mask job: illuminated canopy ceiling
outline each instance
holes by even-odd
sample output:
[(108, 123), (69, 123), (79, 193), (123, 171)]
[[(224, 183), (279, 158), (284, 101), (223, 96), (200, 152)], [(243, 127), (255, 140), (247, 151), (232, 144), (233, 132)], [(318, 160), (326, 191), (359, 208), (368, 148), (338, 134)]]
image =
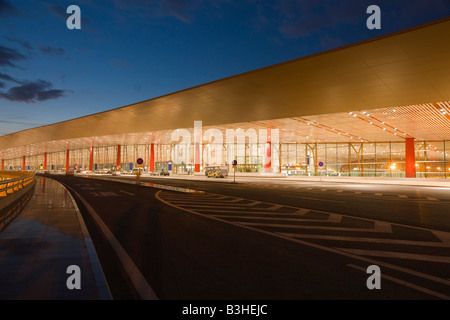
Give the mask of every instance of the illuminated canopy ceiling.
[(0, 137), (0, 157), (10, 158), (68, 149), (87, 148), (94, 140), (94, 145), (139, 144), (154, 142), (168, 142), (169, 133), (176, 128), (192, 128), (195, 120), (202, 120), (204, 129), (217, 128), (249, 129), (279, 128), (281, 142), (402, 141), (406, 137), (413, 137), (419, 140), (450, 140), (450, 40), (450, 18), (390, 35), (246, 73), (128, 106), (76, 119), (14, 133)]

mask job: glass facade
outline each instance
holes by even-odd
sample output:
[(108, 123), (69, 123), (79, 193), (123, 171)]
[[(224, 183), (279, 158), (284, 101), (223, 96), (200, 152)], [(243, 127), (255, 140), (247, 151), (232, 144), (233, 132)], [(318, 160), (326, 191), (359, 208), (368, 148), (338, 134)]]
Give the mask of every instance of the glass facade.
[[(278, 143), (269, 145), (271, 159), (270, 172), (281, 173), (292, 176), (323, 176), (405, 178), (405, 142), (399, 142), (341, 143)], [(231, 171), (231, 153), (238, 162), (236, 172), (257, 173), (266, 172), (266, 161), (268, 149), (268, 143), (238, 143), (230, 144), (202, 144), (200, 155), (200, 170), (209, 165), (228, 165)], [(450, 141), (415, 141), (416, 178), (450, 178)], [(175, 144), (154, 144), (154, 152), (153, 156), (155, 170), (168, 169), (175, 173), (194, 172), (194, 144), (184, 146)], [(136, 167), (136, 158), (144, 158), (144, 171), (150, 171), (151, 145), (124, 145), (120, 147), (120, 160), (119, 169), (123, 171), (129, 171)], [(100, 170), (112, 170), (116, 169), (118, 146), (95, 146), (93, 150), (93, 171)], [(4, 159), (4, 169), (13, 171), (26, 170), (34, 171), (43, 169), (45, 160), (43, 154), (25, 157), (25, 167), (23, 168), (23, 157), (11, 159)], [(89, 170), (90, 148), (69, 150), (69, 170)], [(47, 171), (66, 171), (66, 151), (47, 153)]]

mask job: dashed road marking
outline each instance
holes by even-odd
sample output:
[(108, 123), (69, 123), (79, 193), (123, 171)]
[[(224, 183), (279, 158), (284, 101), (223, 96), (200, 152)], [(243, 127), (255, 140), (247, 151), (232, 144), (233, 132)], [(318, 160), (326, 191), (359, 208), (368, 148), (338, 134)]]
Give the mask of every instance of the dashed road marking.
[(315, 198), (311, 197), (297, 196), (285, 195), (281, 195), (284, 197), (288, 197), (302, 199), (309, 200), (313, 200), (321, 202), (326, 202), (341, 203), (345, 203), (345, 201), (336, 200), (326, 199)]
[[(383, 273), (381, 277), (392, 282), (399, 284), (403, 286), (408, 287), (413, 289), (444, 300), (450, 300), (450, 296), (434, 291), (412, 283), (407, 281), (402, 280)], [(366, 272), (366, 269), (362, 267), (351, 264), (347, 264), (348, 267), (361, 271)]]
[(400, 252), (390, 252), (386, 251), (366, 250), (356, 249), (340, 248), (336, 248), (336, 249), (355, 254), (359, 255), (368, 256), (373, 256), (377, 257), (390, 258), (403, 259), (425, 261), (432, 262), (436, 262), (450, 264), (450, 257), (446, 256), (439, 256), (420, 254), (416, 254)]
[[(178, 195), (163, 191), (159, 191), (156, 196), (159, 200), (178, 209), (244, 228), (316, 248), (342, 255), (397, 271), (401, 275), (408, 275), (421, 278), (420, 286), (417, 290), (425, 292), (429, 290), (430, 295), (447, 297), (441, 293), (431, 290), (434, 286), (431, 282), (443, 285), (450, 286), (447, 273), (443, 277), (420, 271), (422, 270), (409, 262), (406, 267), (401, 265), (403, 261), (421, 261), (425, 263), (450, 264), (450, 233), (446, 232), (369, 219), (266, 202), (256, 202), (247, 199), (232, 197), (222, 198), (220, 202), (214, 203), (214, 199), (219, 196), (212, 194), (204, 194), (199, 202), (199, 196), (187, 196), (180, 201)], [(375, 260), (369, 257), (377, 257), (383, 260)], [(204, 205), (201, 201), (207, 201), (209, 205)], [(307, 198), (322, 201), (323, 199)], [(440, 266), (435, 270), (443, 270)], [(425, 288), (427, 282), (430, 289)], [(302, 197), (288, 196), (301, 199)]]
[(126, 191), (120, 190), (120, 192), (121, 192), (128, 195), (135, 196), (135, 194), (127, 192)]

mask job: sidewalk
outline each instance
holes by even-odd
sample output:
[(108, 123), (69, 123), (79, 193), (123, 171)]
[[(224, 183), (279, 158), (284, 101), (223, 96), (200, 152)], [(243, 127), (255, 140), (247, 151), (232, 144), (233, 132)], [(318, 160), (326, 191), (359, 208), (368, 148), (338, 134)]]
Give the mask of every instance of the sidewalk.
[[(36, 182), (34, 194), (15, 220), (0, 233), (0, 299), (7, 300), (25, 299), (54, 300), (59, 299), (70, 300), (74, 299), (83, 300), (111, 299), (110, 294), (93, 245), (77, 206), (69, 192), (60, 184), (54, 180), (46, 178), (36, 177)], [(66, 282), (73, 272), (67, 273), (67, 268), (73, 264), (80, 268), (80, 276), (81, 289), (68, 289)]]
[[(363, 177), (337, 177), (315, 176), (288, 176), (280, 174), (254, 174), (236, 173), (236, 180), (240, 182), (250, 181), (258, 179), (266, 179), (269, 181), (274, 181), (278, 180), (285, 181), (321, 182), (348, 183), (379, 184), (397, 185), (418, 186), (424, 186), (445, 187), (450, 188), (450, 179), (435, 179), (427, 178), (429, 179), (409, 178), (385, 178)], [(228, 177), (224, 179), (216, 178), (209, 178), (203, 175), (205, 174), (187, 175), (182, 175), (174, 174), (168, 177), (162, 177), (168, 179), (172, 178), (175, 179), (195, 180), (208, 181), (219, 181), (228, 182), (233, 181), (233, 173), (230, 173)], [(144, 175), (143, 178), (148, 177)]]
[[(414, 178), (381, 178), (367, 177), (337, 177), (315, 176), (288, 176), (278, 173), (263, 174), (255, 173), (236, 173), (236, 182), (249, 182), (258, 180), (275, 181), (291, 181), (314, 182), (350, 183), (373, 184), (399, 185), (412, 186), (420, 186), (441, 187), (450, 188), (450, 179), (434, 179), (430, 178), (426, 179)], [(196, 173), (195, 175), (179, 174), (172, 174), (169, 176), (156, 176), (156, 178), (167, 179), (175, 179), (201, 181), (208, 181), (229, 183), (234, 181), (233, 173), (229, 173), (228, 177), (224, 178), (209, 178), (204, 175), (204, 173)], [(79, 174), (78, 176), (110, 180), (116, 180), (120, 181), (120, 178), (115, 177), (111, 177), (111, 175), (92, 175)], [(135, 180), (137, 176), (129, 175), (123, 175), (120, 177), (126, 177), (131, 180)], [(142, 179), (155, 177), (145, 174), (141, 175)]]

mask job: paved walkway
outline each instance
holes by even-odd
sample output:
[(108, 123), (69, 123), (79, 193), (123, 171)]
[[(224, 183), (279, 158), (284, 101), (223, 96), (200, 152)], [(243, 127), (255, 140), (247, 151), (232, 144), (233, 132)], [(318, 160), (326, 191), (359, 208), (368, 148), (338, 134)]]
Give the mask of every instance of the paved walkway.
[[(52, 179), (36, 177), (36, 183), (33, 195), (22, 211), (0, 234), (0, 299), (6, 300), (27, 299), (54, 300), (58, 299), (71, 300), (111, 299), (109, 291), (95, 251), (85, 225), (77, 207), (70, 194), (62, 185)], [(69, 277), (71, 285), (76, 283), (74, 271), (67, 273), (68, 267), (73, 265), (79, 267), (81, 289), (68, 289), (67, 284)]]
[[(443, 187), (450, 188), (450, 179), (436, 179), (430, 178), (426, 179), (412, 178), (392, 178), (356, 177), (336, 177), (314, 176), (309, 177), (303, 176), (288, 176), (280, 174), (256, 174), (236, 173), (236, 181), (241, 182), (249, 182), (254, 181), (257, 179), (267, 179), (270, 181), (274, 181), (278, 180), (283, 181), (325, 182), (346, 183), (379, 184), (398, 185), (417, 186)], [(202, 181), (224, 182), (226, 183), (233, 182), (233, 174), (232, 171), (226, 179), (216, 178), (209, 178), (204, 175), (204, 173), (196, 173), (195, 175), (179, 174), (173, 174), (170, 176), (157, 177), (164, 179), (178, 179)], [(111, 175), (98, 175), (92, 174), (91, 177), (105, 177), (111, 181)], [(134, 178), (131, 175), (123, 175), (122, 177)], [(141, 178), (147, 178), (152, 176), (145, 174)], [(87, 175), (81, 174), (78, 176), (89, 176)]]

